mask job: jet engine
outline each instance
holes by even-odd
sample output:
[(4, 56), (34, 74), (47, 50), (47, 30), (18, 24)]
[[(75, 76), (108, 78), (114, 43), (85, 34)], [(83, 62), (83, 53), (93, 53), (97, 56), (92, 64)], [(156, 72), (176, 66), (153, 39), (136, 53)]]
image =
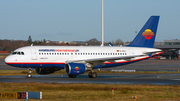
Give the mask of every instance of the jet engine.
[(84, 65), (86, 64), (80, 63), (67, 63), (69, 64), (65, 64), (65, 72), (70, 75), (75, 75), (82, 74), (86, 71), (90, 69), (91, 68), (88, 68)]

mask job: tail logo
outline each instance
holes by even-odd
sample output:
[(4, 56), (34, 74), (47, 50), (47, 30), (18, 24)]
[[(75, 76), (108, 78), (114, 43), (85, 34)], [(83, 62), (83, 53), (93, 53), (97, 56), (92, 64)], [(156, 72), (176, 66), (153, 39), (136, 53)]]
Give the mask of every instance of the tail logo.
[(76, 71), (80, 69), (79, 68), (77, 65), (75, 68)]
[(144, 31), (142, 35), (148, 40), (150, 40), (154, 35), (154, 34), (150, 29), (146, 29), (145, 32)]

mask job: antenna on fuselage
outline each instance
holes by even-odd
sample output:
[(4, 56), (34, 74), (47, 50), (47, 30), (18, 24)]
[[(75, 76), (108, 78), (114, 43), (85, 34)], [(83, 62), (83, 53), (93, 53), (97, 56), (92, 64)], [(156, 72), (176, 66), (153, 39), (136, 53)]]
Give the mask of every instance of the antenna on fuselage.
[(102, 1), (102, 42), (101, 46), (104, 46), (104, 31), (103, 18), (103, 0)]

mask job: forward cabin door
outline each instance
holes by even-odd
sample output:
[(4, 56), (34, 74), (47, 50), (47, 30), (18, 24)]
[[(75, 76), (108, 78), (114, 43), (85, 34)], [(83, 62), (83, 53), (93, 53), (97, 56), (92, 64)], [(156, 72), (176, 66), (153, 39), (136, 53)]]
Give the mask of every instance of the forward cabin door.
[(35, 48), (32, 48), (31, 51), (31, 59), (33, 60), (37, 60), (37, 52)]

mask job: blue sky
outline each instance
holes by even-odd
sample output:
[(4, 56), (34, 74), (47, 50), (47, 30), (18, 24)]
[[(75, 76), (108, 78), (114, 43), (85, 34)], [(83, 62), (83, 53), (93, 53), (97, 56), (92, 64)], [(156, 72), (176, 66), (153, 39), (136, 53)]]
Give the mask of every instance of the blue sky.
[[(0, 0), (0, 39), (27, 40), (30, 34), (33, 40), (41, 40), (43, 39), (55, 41), (85, 41), (94, 38), (101, 40), (101, 0)], [(119, 39), (121, 39), (125, 42), (128, 41), (132, 41), (136, 35), (135, 31), (139, 31), (151, 15), (159, 15), (160, 19), (156, 39), (156, 41), (162, 41), (166, 39), (180, 39), (179, 26), (180, 28), (180, 0), (104, 0), (104, 33), (105, 35), (104, 40), (107, 42)]]

